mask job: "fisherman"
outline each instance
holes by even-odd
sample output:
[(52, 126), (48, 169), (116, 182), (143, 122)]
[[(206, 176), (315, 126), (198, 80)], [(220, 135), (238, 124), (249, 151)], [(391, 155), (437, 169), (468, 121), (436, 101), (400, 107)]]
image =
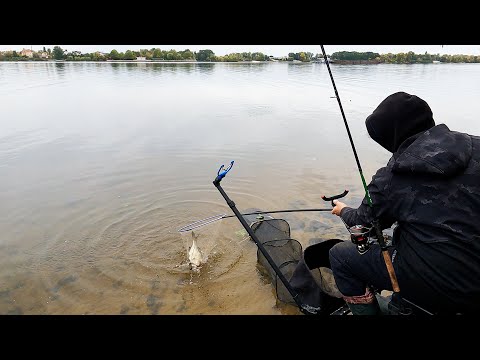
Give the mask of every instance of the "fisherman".
[[(341, 217), (348, 226), (359, 225), (370, 226), (376, 215), (383, 229), (389, 228), (396, 222), (390, 252), (402, 297), (436, 314), (480, 313), (480, 137), (450, 130), (445, 124), (436, 125), (429, 105), (419, 97), (403, 92), (397, 92), (384, 99), (366, 120), (367, 131), (373, 140), (393, 154), (386, 166), (379, 169), (368, 186), (373, 206), (369, 206), (366, 196), (358, 208), (352, 208), (335, 199), (332, 213)], [(392, 290), (392, 286), (379, 245), (373, 244), (367, 252), (361, 254), (354, 243), (345, 241), (334, 246), (329, 253), (330, 262), (337, 287), (354, 315), (374, 315), (379, 313), (379, 306), (370, 287), (380, 290)]]

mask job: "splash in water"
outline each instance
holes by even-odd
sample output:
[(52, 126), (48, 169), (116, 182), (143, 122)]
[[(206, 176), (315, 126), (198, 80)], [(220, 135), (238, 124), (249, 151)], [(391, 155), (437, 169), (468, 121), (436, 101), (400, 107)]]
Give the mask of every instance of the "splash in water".
[(198, 271), (199, 266), (201, 265), (204, 260), (202, 253), (198, 247), (196, 241), (196, 240), (198, 236), (197, 234), (196, 236), (192, 230), (192, 235), (193, 241), (192, 245), (189, 250), (188, 256), (190, 264), (192, 270)]

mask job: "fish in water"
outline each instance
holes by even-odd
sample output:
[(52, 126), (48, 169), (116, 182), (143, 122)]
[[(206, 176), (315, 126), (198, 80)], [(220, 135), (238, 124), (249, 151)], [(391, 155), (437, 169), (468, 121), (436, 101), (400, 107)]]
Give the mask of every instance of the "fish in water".
[(193, 243), (189, 250), (188, 256), (190, 264), (192, 269), (195, 270), (200, 266), (203, 260), (203, 257), (201, 252), (197, 245), (196, 240), (198, 236), (199, 235), (195, 235), (193, 231), (192, 232)]

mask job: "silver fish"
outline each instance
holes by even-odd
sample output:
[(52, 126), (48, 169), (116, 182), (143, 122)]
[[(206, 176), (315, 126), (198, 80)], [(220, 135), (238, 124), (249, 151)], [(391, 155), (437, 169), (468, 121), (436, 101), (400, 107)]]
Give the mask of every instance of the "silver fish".
[(195, 235), (193, 231), (192, 230), (192, 235), (193, 241), (192, 245), (189, 250), (188, 256), (190, 264), (193, 270), (195, 270), (200, 266), (203, 261), (203, 256), (200, 250), (197, 245), (196, 240), (197, 236)]

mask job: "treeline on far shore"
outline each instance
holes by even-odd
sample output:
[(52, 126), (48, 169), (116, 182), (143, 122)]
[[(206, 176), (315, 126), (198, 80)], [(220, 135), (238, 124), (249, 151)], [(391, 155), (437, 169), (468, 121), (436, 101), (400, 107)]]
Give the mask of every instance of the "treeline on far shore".
[(392, 54), (393, 53), (382, 54), (370, 52), (350, 52), (344, 51), (342, 52), (336, 52), (331, 55), (331, 60), (337, 63), (389, 63), (402, 64), (425, 63), (441, 62), (444, 63), (480, 63), (480, 55), (451, 55), (429, 54), (426, 52), (423, 54), (416, 54), (412, 52)]
[[(312, 62), (323, 62), (323, 55), (306, 52), (290, 53), (285, 56), (276, 57), (258, 52), (252, 52), (233, 53), (218, 57), (212, 50), (207, 49), (196, 52), (187, 49), (183, 51), (169, 50), (162, 50), (158, 48), (134, 50), (128, 50), (124, 52), (119, 52), (114, 49), (107, 53), (98, 51), (90, 53), (82, 53), (78, 51), (69, 51), (56, 45), (53, 49), (46, 49), (44, 46), (42, 50), (23, 49), (19, 52), (13, 50), (0, 52), (0, 61), (47, 61), (51, 60), (64, 61), (189, 61), (212, 62), (245, 62), (256, 61), (260, 62), (271, 61)], [(378, 64), (385, 63), (390, 64), (439, 63), (480, 63), (480, 55), (457, 55), (423, 54), (416, 54), (412, 52), (392, 54), (382, 54), (371, 52), (356, 52), (343, 51), (335, 52), (328, 56), (330, 62), (340, 64)]]

